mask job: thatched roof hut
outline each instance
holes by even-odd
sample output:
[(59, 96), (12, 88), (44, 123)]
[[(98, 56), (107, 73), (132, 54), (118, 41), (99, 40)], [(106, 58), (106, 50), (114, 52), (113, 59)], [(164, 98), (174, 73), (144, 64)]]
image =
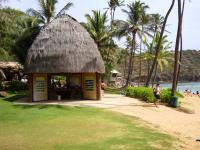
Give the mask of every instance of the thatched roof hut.
[(94, 41), (89, 34), (76, 20), (69, 16), (64, 15), (54, 20), (49, 24), (41, 30), (39, 34), (28, 51), (28, 53), (25, 65), (25, 72), (30, 73), (61, 73), (65, 72), (76, 73), (80, 72), (85, 73), (93, 72), (104, 73), (104, 65), (99, 51)]
[[(44, 27), (36, 38), (29, 50), (27, 56), (24, 68), (26, 73), (29, 73), (30, 77), (29, 79), (30, 85), (30, 92), (32, 95), (32, 100), (37, 101), (49, 99), (53, 99), (57, 96), (60, 96), (64, 98), (74, 98), (74, 96), (77, 91), (72, 91), (75, 89), (67, 89), (63, 85), (64, 89), (59, 83), (59, 88), (56, 88), (55, 83), (51, 80), (57, 75), (61, 75), (66, 77), (66, 81), (74, 87), (79, 87), (79, 95), (82, 95), (84, 99), (100, 99), (101, 80), (101, 76), (105, 71), (104, 64), (101, 56), (96, 44), (84, 27), (81, 26), (76, 20), (66, 14), (57, 18)], [(71, 85), (66, 87), (72, 87)], [(55, 87), (53, 89), (50, 87)]]
[(9, 69), (17, 71), (23, 69), (23, 67), (20, 63), (16, 62), (7, 62), (1, 61), (0, 64), (0, 69)]

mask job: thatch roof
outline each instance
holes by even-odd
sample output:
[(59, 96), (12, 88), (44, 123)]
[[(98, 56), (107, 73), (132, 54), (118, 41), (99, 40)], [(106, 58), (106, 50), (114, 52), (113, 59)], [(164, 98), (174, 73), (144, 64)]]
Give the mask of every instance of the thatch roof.
[(28, 51), (25, 66), (25, 72), (30, 73), (89, 73), (94, 72), (103, 73), (105, 72), (104, 65), (102, 58), (94, 41), (90, 36), (88, 32), (74, 19), (69, 16), (65, 15), (61, 16), (54, 20), (41, 30), (39, 34)]
[(19, 70), (23, 69), (23, 67), (20, 63), (16, 62), (8, 62), (0, 61), (0, 69), (9, 69), (18, 71)]

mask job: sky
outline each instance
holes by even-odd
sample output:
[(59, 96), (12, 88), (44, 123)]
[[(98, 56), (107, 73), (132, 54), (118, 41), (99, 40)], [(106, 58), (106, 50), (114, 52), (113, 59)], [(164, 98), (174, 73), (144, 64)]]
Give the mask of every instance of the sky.
[[(191, 2), (188, 1), (190, 0), (186, 0), (186, 4), (184, 17), (183, 24), (183, 49), (193, 49), (200, 50), (200, 15), (197, 13), (200, 9), (200, 0), (191, 0)], [(74, 5), (67, 13), (73, 17), (80, 22), (82, 22), (86, 21), (84, 15), (88, 13), (89, 14), (91, 14), (91, 10), (100, 10), (105, 11), (108, 6), (107, 4), (108, 0), (70, 0), (72, 1)], [(166, 13), (171, 3), (171, 0), (141, 0), (141, 2), (143, 2), (148, 5), (149, 5), (150, 9), (149, 7), (148, 13), (159, 13), (164, 16)], [(7, 6), (24, 11), (25, 11), (29, 8), (33, 8), (39, 11), (38, 0), (9, 0), (9, 2), (5, 3), (4, 6)], [(177, 22), (177, 4), (175, 4), (176, 6), (173, 10), (171, 14), (167, 23), (167, 30), (171, 32), (168, 34), (169, 38), (169, 41), (173, 42), (172, 49), (173, 49), (175, 44), (174, 43), (176, 38)], [(134, 1), (132, 0), (125, 0), (125, 6), (117, 9), (115, 17), (115, 19), (121, 19), (125, 20), (126, 18), (126, 14), (124, 14), (121, 10), (122, 8), (126, 10), (126, 5)], [(57, 12), (62, 9), (62, 8), (66, 3), (71, 1), (62, 0), (58, 0), (58, 4), (56, 6), (56, 10)], [(120, 46), (124, 46), (125, 44), (123, 40), (122, 40), (118, 42)]]

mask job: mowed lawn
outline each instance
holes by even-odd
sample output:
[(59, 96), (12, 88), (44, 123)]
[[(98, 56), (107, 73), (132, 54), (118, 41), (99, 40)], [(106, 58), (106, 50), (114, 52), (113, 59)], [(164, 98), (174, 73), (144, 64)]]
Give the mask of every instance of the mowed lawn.
[(142, 150), (164, 149), (168, 150), (173, 148), (174, 142), (176, 142), (175, 138), (148, 127), (146, 123), (134, 118), (126, 116), (120, 114), (99, 109), (74, 107), (52, 106), (29, 106), (15, 105), (10, 101), (24, 95), (19, 95), (12, 94), (8, 99), (0, 99), (0, 149), (3, 150), (46, 150), (67, 149), (72, 150), (76, 149), (81, 150), (99, 150), (97, 149), (109, 150), (144, 149)]

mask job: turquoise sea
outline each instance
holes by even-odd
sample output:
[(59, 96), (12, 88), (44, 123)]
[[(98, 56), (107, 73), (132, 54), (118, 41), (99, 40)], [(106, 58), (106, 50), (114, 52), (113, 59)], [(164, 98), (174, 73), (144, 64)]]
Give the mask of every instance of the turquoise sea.
[[(189, 82), (185, 83), (179, 83), (177, 89), (179, 92), (183, 92), (187, 89), (192, 91), (192, 93), (196, 93), (196, 91), (200, 91), (200, 82)], [(161, 86), (161, 88), (171, 88), (172, 86), (172, 84), (170, 83), (162, 83)]]

